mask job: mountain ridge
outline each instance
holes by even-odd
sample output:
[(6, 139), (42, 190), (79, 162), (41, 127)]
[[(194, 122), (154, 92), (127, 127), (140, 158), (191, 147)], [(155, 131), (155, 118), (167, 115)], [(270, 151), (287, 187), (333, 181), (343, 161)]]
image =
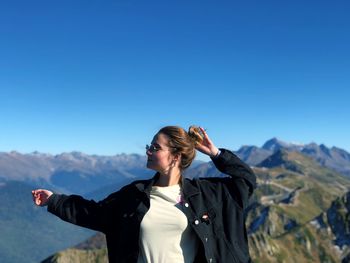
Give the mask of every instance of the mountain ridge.
[(262, 147), (252, 146), (247, 145), (243, 146), (235, 152), (241, 159), (249, 164), (249, 165), (254, 166), (258, 165), (264, 160), (279, 150), (296, 151), (304, 154), (312, 158), (320, 164), (335, 170), (347, 176), (350, 176), (350, 154), (345, 150), (335, 146), (333, 146), (330, 148), (323, 144), (319, 145), (313, 142), (308, 144), (304, 144), (288, 143), (274, 137), (263, 144)]

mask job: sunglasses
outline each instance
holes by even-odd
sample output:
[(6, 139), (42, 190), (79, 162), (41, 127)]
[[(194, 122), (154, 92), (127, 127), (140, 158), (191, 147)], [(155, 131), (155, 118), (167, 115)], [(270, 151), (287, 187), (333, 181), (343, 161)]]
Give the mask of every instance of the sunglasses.
[(161, 150), (163, 149), (152, 144), (150, 145), (147, 144), (145, 148), (147, 152), (148, 151), (152, 153), (155, 152), (156, 152), (160, 150)]
[[(156, 146), (152, 144), (150, 145), (147, 144), (145, 147), (146, 151), (148, 151), (152, 153), (160, 151), (160, 150), (169, 151), (169, 149), (164, 149), (159, 146)], [(167, 146), (170, 148), (176, 149), (176, 147)]]

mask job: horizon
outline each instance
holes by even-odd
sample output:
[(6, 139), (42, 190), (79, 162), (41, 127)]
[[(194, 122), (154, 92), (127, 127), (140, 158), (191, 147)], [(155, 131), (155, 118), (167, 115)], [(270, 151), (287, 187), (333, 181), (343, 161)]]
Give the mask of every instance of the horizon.
[[(78, 150), (72, 150), (74, 151), (56, 153), (44, 152), (37, 151), (29, 152), (22, 152), (14, 150), (10, 151), (1, 151), (0, 149), (0, 153), (8, 153), (6, 154), (17, 153), (23, 155), (38, 154), (54, 156), (65, 154), (79, 153), (85, 155), (91, 156), (106, 157), (112, 157), (122, 155), (134, 155), (134, 154), (142, 156), (146, 156), (146, 154), (144, 153), (129, 153), (121, 152), (109, 155), (90, 153), (83, 152)], [(318, 145), (319, 146), (324, 145), (328, 148), (330, 149), (335, 148), (342, 150), (344, 150), (350, 154), (350, 152), (345, 149), (342, 148), (335, 145), (330, 146), (322, 143), (312, 142), (307, 143), (291, 142), (286, 141), (282, 140), (281, 139), (276, 137), (272, 137), (264, 142), (262, 145), (241, 145), (238, 149), (228, 148), (227, 149), (232, 151), (234, 152), (238, 151), (243, 147), (256, 147), (261, 148), (269, 141), (276, 139), (278, 142), (290, 144), (298, 146), (306, 146), (314, 143)], [(197, 152), (195, 160), (207, 162), (211, 159), (198, 151)]]
[(350, 97), (350, 37), (348, 33), (350, 22), (348, 2), (298, 1), (283, 3), (277, 1), (231, 2), (212, 3), (208, 1), (190, 2), (181, 1), (168, 3), (153, 0), (143, 3), (120, 1), (91, 2), (81, 1), (53, 3), (41, 0), (34, 2), (16, 1), (1, 3), (0, 13), (2, 38), (0, 45), (0, 122), (1, 128), (0, 151), (55, 153), (78, 151), (83, 153), (109, 156), (117, 153), (144, 154), (144, 147), (161, 127), (168, 125), (178, 125), (186, 129), (193, 124), (206, 128), (210, 137), (218, 147), (237, 149), (244, 145), (262, 145), (269, 138), (276, 137), (286, 142), (317, 143), (350, 151), (350, 109), (347, 105)]

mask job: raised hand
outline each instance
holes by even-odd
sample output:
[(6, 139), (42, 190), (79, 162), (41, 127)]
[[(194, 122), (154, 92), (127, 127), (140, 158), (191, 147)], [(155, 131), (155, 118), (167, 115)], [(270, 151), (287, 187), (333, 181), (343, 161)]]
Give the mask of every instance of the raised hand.
[(196, 145), (196, 149), (204, 154), (208, 155), (211, 157), (212, 157), (216, 156), (219, 150), (213, 143), (208, 136), (205, 130), (201, 127), (200, 128), (200, 129), (203, 135), (203, 140), (201, 143), (197, 143)]
[(54, 193), (48, 190), (42, 189), (37, 189), (32, 191), (33, 201), (37, 206), (46, 206), (49, 198), (49, 197)]

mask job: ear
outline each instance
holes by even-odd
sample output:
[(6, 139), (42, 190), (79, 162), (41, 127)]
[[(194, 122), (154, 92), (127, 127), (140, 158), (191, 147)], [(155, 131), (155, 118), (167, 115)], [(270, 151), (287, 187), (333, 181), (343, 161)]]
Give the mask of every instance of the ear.
[(175, 166), (177, 164), (175, 163), (180, 163), (181, 161), (181, 154), (177, 154), (173, 156), (173, 162)]

